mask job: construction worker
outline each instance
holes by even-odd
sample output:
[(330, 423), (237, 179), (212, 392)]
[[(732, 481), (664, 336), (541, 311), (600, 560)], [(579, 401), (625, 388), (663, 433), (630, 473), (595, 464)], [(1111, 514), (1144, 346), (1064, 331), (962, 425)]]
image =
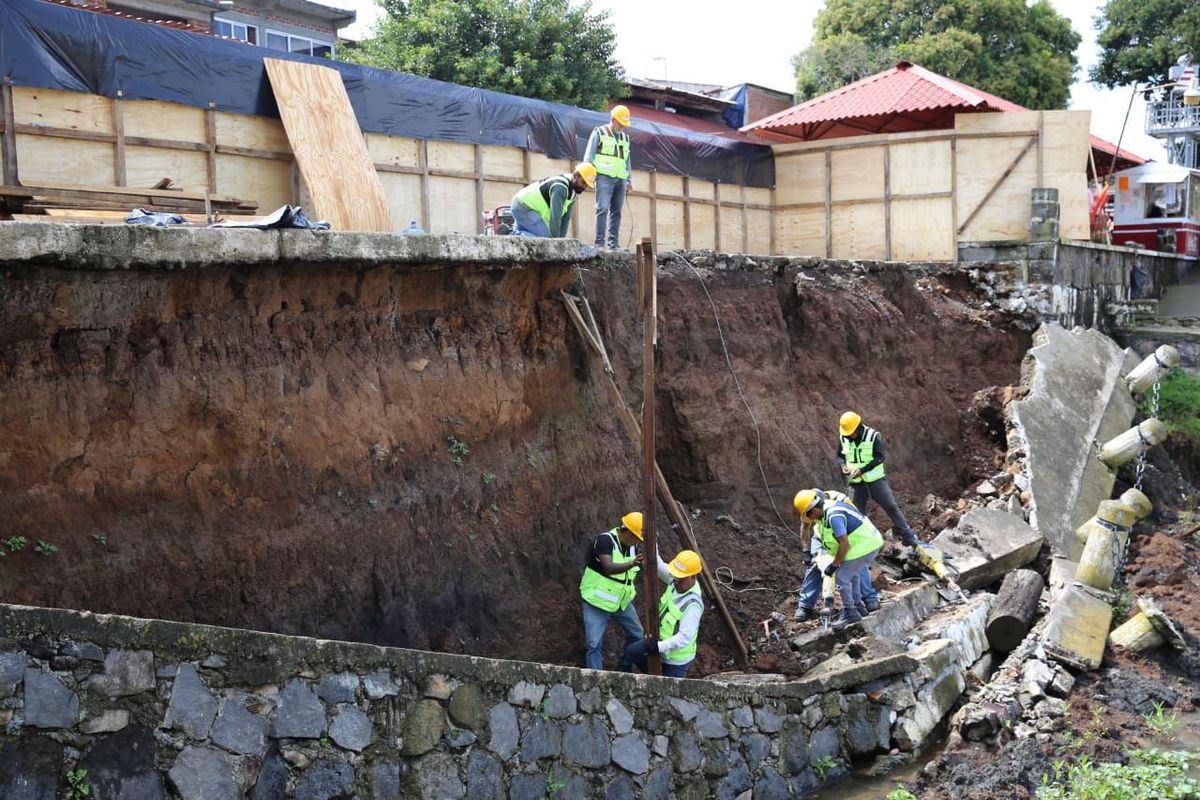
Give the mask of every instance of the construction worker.
[(918, 537), (908, 524), (887, 481), (884, 463), (885, 458), (883, 441), (878, 431), (862, 423), (861, 416), (854, 411), (847, 411), (840, 417), (838, 456), (842, 463), (842, 471), (850, 485), (854, 507), (866, 514), (868, 501), (874, 499), (890, 518), (897, 533), (906, 545), (914, 547), (920, 543)]
[(598, 670), (603, 669), (601, 646), (610, 618), (614, 619), (625, 632), (628, 643), (642, 640), (645, 632), (632, 602), (636, 593), (636, 580), (643, 562), (643, 557), (638, 551), (637, 545), (642, 539), (643, 515), (639, 512), (629, 512), (622, 517), (621, 525), (598, 535), (593, 542), (580, 585), (586, 650), (585, 667)]
[(627, 189), (631, 189), (632, 182), (630, 164), (630, 138), (624, 129), (630, 126), (630, 111), (625, 105), (618, 105), (611, 108), (609, 124), (593, 128), (589, 138), (583, 160), (594, 165), (598, 174), (596, 186), (596, 222), (595, 247), (618, 248), (621, 215)]
[(662, 676), (685, 678), (696, 655), (699, 624), (705, 607), (697, 577), (703, 568), (699, 554), (691, 550), (682, 550), (667, 564), (656, 554), (659, 578), (669, 585), (660, 598), (659, 609), (660, 625), (657, 638), (645, 638), (628, 644), (621, 659), (620, 670), (630, 673), (636, 665), (644, 672), (647, 670), (649, 653), (657, 652), (661, 655)]
[(510, 205), (514, 220), (514, 235), (561, 238), (567, 235), (573, 203), (580, 194), (596, 185), (596, 167), (588, 163), (580, 163), (573, 172), (551, 176), (530, 184), (515, 194), (512, 199)]
[[(816, 606), (821, 593), (823, 572), (818, 563), (818, 557), (827, 553), (820, 536), (814, 534), (811, 521), (805, 519), (800, 536), (802, 548), (807, 544), (804, 561), (806, 569), (803, 583), (799, 593), (798, 604), (794, 616), (799, 621), (805, 621), (813, 618), (816, 614)], [(860, 592), (867, 613), (878, 610), (880, 606), (879, 596), (873, 585), (870, 574), (870, 569), (866, 569), (861, 573)], [(841, 492), (825, 489), (826, 500), (830, 502), (841, 502), (853, 505), (849, 497)]]
[(882, 536), (864, 514), (848, 503), (829, 500), (821, 489), (800, 490), (794, 497), (794, 507), (804, 521), (813, 523), (815, 535), (819, 536), (825, 549), (833, 555), (833, 561), (821, 571), (827, 576), (835, 576), (837, 589), (842, 601), (842, 612), (833, 625), (836, 630), (860, 622), (867, 611), (861, 592), (862, 572), (867, 570), (882, 546)]

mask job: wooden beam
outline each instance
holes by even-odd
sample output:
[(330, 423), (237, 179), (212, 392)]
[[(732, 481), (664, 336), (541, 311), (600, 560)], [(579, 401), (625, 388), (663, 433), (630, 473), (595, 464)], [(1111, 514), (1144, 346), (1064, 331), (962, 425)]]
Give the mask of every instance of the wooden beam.
[(995, 193), (1015, 169), (1037, 140), (1037, 135), (1032, 135), (1022, 149), (987, 192), (980, 202), (956, 231), (958, 235), (962, 234)]
[[(830, 205), (837, 207), (883, 202), (888, 199), (897, 201), (953, 197), (954, 193), (949, 191), (907, 194), (892, 194), (886, 197), (855, 198), (831, 201)], [(781, 211), (824, 208), (827, 204), (823, 201), (810, 201), (801, 203), (780, 204), (774, 208)]]
[(713, 181), (714, 201), (714, 250), (718, 252), (722, 252), (721, 226), (721, 194), (720, 189), (721, 185), (719, 181)]
[(892, 258), (891, 206), (890, 181), (890, 146), (885, 142), (883, 150), (884, 224), (885, 228), (884, 237), (885, 260), (889, 262)]
[(206, 169), (208, 190), (214, 194), (217, 190), (216, 153), (217, 140), (216, 129), (216, 102), (209, 101), (205, 110)]
[(418, 156), (420, 180), (421, 206), (420, 210), (421, 226), (427, 234), (431, 232), (430, 174), (428, 156), (428, 141), (421, 138), (418, 142)]
[(770, 191), (771, 205), (772, 210), (769, 214), (769, 241), (768, 248), (770, 255), (780, 255), (777, 251), (777, 243), (776, 220), (774, 208), (777, 198), (777, 191), (773, 186)]
[[(656, 561), (658, 550), (654, 520), (656, 489), (654, 475), (656, 465), (655, 450), (655, 356), (656, 320), (655, 287), (656, 259), (651, 239), (645, 237), (638, 247), (642, 293), (641, 312), (643, 319), (642, 363), (643, 371), (642, 447), (641, 472), (643, 520), (642, 531), (647, 563), (643, 573), (646, 589), (645, 622), (644, 629), (656, 641), (661, 586), (656, 565), (650, 569), (650, 562)], [(654, 651), (649, 658), (648, 673), (661, 676), (661, 657)]]
[(950, 166), (951, 174), (950, 178), (951, 192), (951, 228), (952, 248), (955, 254), (955, 261), (958, 262), (957, 233), (958, 206), (957, 165), (957, 137), (951, 137), (950, 142), (951, 153)]
[[(749, 253), (749, 223), (746, 199), (746, 185), (740, 185), (740, 202), (742, 233), (742, 244), (741, 253)], [(770, 223), (773, 228), (774, 225), (774, 217), (772, 212)]]
[(651, 237), (658, 239), (657, 220), (657, 198), (658, 200), (657, 188), (656, 171), (651, 169), (649, 180), (649, 201), (650, 233)]
[(483, 157), (481, 145), (473, 144), (474, 163), (475, 215), (476, 232), (482, 231), (484, 209), (484, 186)]
[(15, 185), (19, 183), (16, 144), (16, 130), (12, 91), (12, 87), (6, 77), (3, 84), (0, 88), (0, 106), (4, 127), (3, 140), (3, 160), (2, 171), (4, 183), (8, 185)]
[(825, 258), (832, 258), (832, 184), (831, 171), (832, 161), (831, 154), (832, 148), (827, 148), (824, 153), (824, 188)]
[(115, 186), (125, 186), (127, 182), (126, 153), (124, 135), (123, 91), (118, 89), (117, 96), (111, 102), (112, 127), (114, 135), (113, 151), (114, 181)]
[(1044, 149), (1045, 115), (1045, 111), (1038, 111), (1038, 137), (1037, 160), (1037, 188), (1042, 188), (1044, 185)]
[(683, 246), (685, 250), (690, 250), (692, 237), (691, 228), (691, 208), (690, 187), (690, 180), (688, 176), (682, 176), (683, 196), (683, 216), (684, 238)]

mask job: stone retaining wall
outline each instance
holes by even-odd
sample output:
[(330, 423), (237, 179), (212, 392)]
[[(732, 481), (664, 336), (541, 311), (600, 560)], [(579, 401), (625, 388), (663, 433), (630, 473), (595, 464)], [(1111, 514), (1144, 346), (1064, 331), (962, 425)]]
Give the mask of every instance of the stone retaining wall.
[[(835, 690), (818, 680), (783, 683), (769, 676), (741, 676), (741, 681), (684, 681), (274, 635), (250, 631), (0, 604), (0, 725), (0, 797), (49, 800), (65, 792), (69, 774), (89, 784), (95, 797), (182, 798), (429, 798), (738, 798), (752, 791), (755, 798), (801, 797), (844, 775), (851, 760), (917, 747), (962, 693), (965, 668), (981, 656), (981, 636), (948, 624), (904, 658), (884, 681)], [(958, 615), (959, 620), (983, 619), (984, 595)]]

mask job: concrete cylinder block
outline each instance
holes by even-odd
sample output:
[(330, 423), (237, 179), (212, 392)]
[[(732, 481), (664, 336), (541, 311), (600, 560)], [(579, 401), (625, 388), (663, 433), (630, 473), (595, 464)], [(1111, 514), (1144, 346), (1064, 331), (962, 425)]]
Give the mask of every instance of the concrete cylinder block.
[(1150, 418), (1129, 429), (1111, 440), (1102, 447), (1100, 460), (1110, 467), (1114, 469), (1136, 458), (1141, 450), (1143, 442), (1148, 446), (1156, 445), (1166, 440), (1168, 432), (1164, 424), (1156, 418)]
[(1119, 500), (1107, 500), (1100, 503), (1096, 514), (1075, 531), (1077, 538), (1086, 545), (1091, 533), (1098, 528), (1114, 526), (1128, 530), (1132, 528), (1135, 522), (1145, 517), (1152, 510), (1152, 506), (1145, 494), (1133, 487), (1123, 492)]
[(1175, 347), (1168, 345), (1161, 345), (1134, 368), (1125, 378), (1126, 385), (1131, 393), (1136, 396), (1141, 394), (1148, 390), (1167, 372), (1180, 362), (1180, 354)]
[(1101, 503), (1097, 515), (1097, 523), (1090, 534), (1080, 559), (1075, 578), (1078, 582), (1106, 591), (1111, 588), (1135, 518), (1133, 509), (1121, 502), (1109, 500)]

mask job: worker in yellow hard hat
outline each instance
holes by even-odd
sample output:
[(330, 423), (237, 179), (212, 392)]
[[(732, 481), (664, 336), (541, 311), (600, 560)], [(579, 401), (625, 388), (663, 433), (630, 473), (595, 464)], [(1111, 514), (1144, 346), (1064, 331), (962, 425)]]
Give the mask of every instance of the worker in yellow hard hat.
[[(799, 621), (804, 621), (814, 618), (817, 614), (817, 605), (822, 589), (822, 571), (833, 555), (825, 547), (820, 536), (815, 533), (814, 519), (805, 519), (802, 514), (802, 526), (800, 535), (801, 545), (805, 550), (804, 555), (805, 575), (799, 593), (797, 607), (793, 617)], [(880, 598), (872, 583), (870, 569), (861, 572), (859, 590), (867, 614), (880, 609)], [(851, 498), (845, 494), (834, 490), (823, 490), (827, 502), (842, 502), (853, 506)]]
[(886, 479), (884, 446), (882, 438), (878, 431), (864, 424), (859, 414), (853, 411), (847, 411), (840, 416), (839, 427), (838, 459), (842, 462), (842, 472), (849, 484), (854, 506), (865, 514), (870, 500), (875, 500), (892, 521), (895, 532), (907, 546), (915, 547), (920, 543), (918, 538), (907, 522)]
[(702, 562), (699, 554), (691, 550), (682, 550), (668, 564), (656, 555), (659, 577), (667, 586), (660, 599), (659, 612), (660, 627), (656, 638), (647, 638), (628, 643), (620, 663), (620, 670), (630, 672), (636, 666), (646, 672), (649, 654), (656, 652), (662, 656), (662, 676), (681, 678), (686, 677), (697, 651), (699, 625), (704, 609), (704, 604), (697, 578), (702, 569)]
[(627, 644), (643, 639), (644, 629), (632, 602), (636, 593), (636, 580), (644, 559), (638, 548), (642, 538), (642, 512), (631, 512), (624, 515), (619, 526), (600, 534), (594, 539), (580, 584), (586, 650), (585, 655), (585, 667), (593, 669), (603, 669), (601, 648), (610, 617), (625, 631)]
[(578, 196), (588, 189), (595, 186), (597, 172), (595, 166), (589, 163), (580, 163), (572, 173), (551, 176), (529, 184), (513, 196), (510, 205), (514, 220), (514, 235), (539, 237), (566, 237), (569, 228), (572, 206)]
[(826, 551), (833, 555), (833, 559), (823, 570), (823, 575), (835, 577), (838, 592), (842, 601), (842, 612), (832, 627), (840, 628), (860, 622), (867, 612), (861, 590), (862, 574), (876, 557), (883, 543), (882, 535), (862, 512), (845, 502), (830, 500), (821, 489), (800, 490), (794, 497), (793, 506), (804, 522), (813, 524), (814, 535), (819, 536)]
[(632, 190), (632, 180), (630, 138), (625, 129), (630, 126), (630, 111), (626, 105), (616, 105), (610, 110), (610, 123), (594, 128), (589, 137), (583, 160), (595, 165), (598, 174), (596, 188), (596, 222), (595, 247), (619, 248), (619, 234), (622, 210), (627, 190)]

